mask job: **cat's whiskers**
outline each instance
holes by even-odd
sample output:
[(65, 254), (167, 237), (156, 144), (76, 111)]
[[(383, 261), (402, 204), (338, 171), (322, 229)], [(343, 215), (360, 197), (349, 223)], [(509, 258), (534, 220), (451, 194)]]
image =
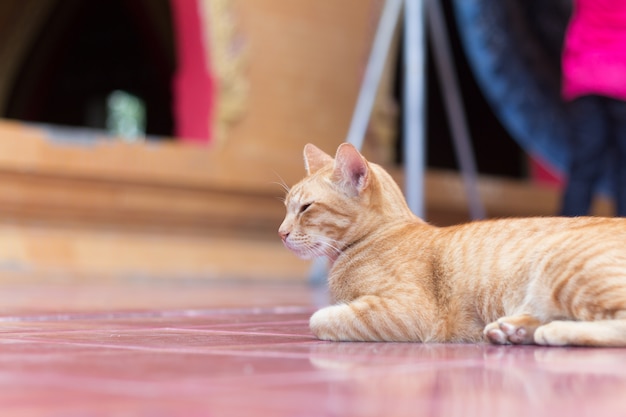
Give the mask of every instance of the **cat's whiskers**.
[(327, 247), (331, 249), (339, 255), (342, 251), (339, 246), (340, 242), (336, 240), (321, 234), (313, 234), (309, 233), (308, 236), (314, 239), (316, 244), (320, 244)]
[(269, 183), (272, 184), (280, 186), (282, 190), (284, 190), (286, 194), (289, 193), (290, 189), (288, 186), (280, 182), (276, 181), (273, 181)]
[(280, 186), (286, 193), (290, 193), (289, 192), (291, 188), (287, 185), (285, 181), (276, 171), (272, 170), (275, 175), (279, 178), (279, 181), (275, 181), (271, 182), (271, 184), (275, 184)]
[(341, 250), (332, 244), (325, 241), (321, 241), (320, 244), (325, 247), (330, 249), (331, 250), (331, 254), (338, 255), (341, 253)]
[[(317, 239), (319, 239), (315, 242), (329, 249), (330, 249), (330, 253), (323, 254), (329, 258), (336, 258), (345, 253), (341, 248), (342, 244), (338, 240), (330, 238), (324, 235), (318, 234), (309, 234), (309, 236)], [(345, 261), (346, 259), (347, 265), (353, 265), (353, 260), (350, 256), (346, 256)]]

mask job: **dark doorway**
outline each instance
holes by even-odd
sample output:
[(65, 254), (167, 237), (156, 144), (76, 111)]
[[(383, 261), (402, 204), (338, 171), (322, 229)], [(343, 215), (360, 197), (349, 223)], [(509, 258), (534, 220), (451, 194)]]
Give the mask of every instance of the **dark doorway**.
[(29, 51), (10, 95), (5, 117), (29, 121), (64, 125), (103, 128), (106, 117), (106, 99), (114, 90), (122, 90), (140, 99), (145, 105), (147, 135), (171, 137), (174, 133), (171, 82), (175, 69), (174, 38), (169, 0), (62, 0), (57, 2)]

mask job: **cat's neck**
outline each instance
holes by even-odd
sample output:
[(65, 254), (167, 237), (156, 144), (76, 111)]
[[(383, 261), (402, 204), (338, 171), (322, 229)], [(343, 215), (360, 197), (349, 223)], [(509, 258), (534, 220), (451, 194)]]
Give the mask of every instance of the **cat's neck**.
[(375, 177), (373, 194), (380, 207), (377, 211), (376, 215), (384, 219), (384, 221), (387, 225), (418, 222), (425, 223), (413, 213), (408, 206), (405, 198), (400, 188), (392, 177), (383, 168), (376, 164), (371, 164)]
[(344, 260), (352, 263), (355, 253), (362, 253), (364, 248), (375, 248), (383, 241), (387, 240), (389, 236), (398, 234), (404, 230), (415, 229), (431, 229), (436, 230), (438, 228), (427, 223), (407, 210), (407, 212), (402, 212), (402, 216), (392, 217), (388, 219), (375, 218), (369, 223), (376, 225), (366, 232), (352, 239), (342, 247), (340, 251), (331, 253), (327, 258), (330, 264), (331, 268), (338, 262)]

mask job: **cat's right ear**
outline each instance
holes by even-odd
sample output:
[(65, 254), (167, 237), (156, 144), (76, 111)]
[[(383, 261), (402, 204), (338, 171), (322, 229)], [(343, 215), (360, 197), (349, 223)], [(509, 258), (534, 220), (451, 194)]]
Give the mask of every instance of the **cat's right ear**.
[(369, 168), (368, 164), (364, 158), (354, 146), (348, 143), (344, 143), (339, 146), (335, 159), (333, 178), (336, 183), (340, 184), (347, 193), (352, 196), (357, 196), (369, 185)]
[(306, 144), (304, 148), (304, 156), (305, 166), (308, 176), (316, 172), (320, 169), (329, 164), (333, 162), (333, 158), (329, 155), (324, 152), (314, 145), (310, 144)]

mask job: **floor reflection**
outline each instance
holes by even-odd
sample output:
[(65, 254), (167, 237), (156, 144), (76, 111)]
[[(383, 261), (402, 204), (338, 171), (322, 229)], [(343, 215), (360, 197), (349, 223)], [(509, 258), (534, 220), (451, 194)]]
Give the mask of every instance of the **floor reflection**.
[(326, 343), (312, 346), (310, 360), (316, 368), (334, 375), (334, 381), (329, 387), (329, 404), (335, 413), (365, 416), (390, 415), (407, 415), (416, 411), (431, 416), (445, 416), (452, 415), (475, 416), (493, 415), (516, 416), (528, 415), (531, 410), (533, 416), (554, 415), (620, 415), (626, 411), (626, 406), (621, 395), (626, 394), (626, 368), (619, 365), (626, 359), (626, 351), (614, 349), (551, 348), (526, 346), (522, 347), (481, 345), (453, 345)]

